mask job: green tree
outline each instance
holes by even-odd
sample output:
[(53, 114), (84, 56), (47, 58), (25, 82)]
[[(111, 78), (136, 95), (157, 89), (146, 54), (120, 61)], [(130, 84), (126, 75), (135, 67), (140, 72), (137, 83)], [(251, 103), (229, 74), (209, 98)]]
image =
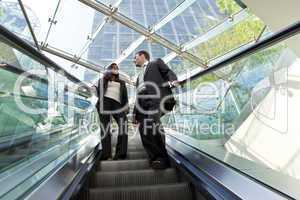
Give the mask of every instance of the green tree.
[(0, 18), (2, 16), (4, 12), (3, 13), (3, 8), (0, 7)]
[[(250, 13), (249, 12), (250, 16), (246, 19), (233, 26), (226, 31), (221, 33), (213, 38), (199, 45), (195, 48), (196, 54), (199, 57), (207, 63), (216, 58), (225, 54), (234, 49), (241, 47), (241, 46), (257, 39), (264, 27), (264, 23), (258, 18)], [(242, 9), (239, 6), (235, 1), (231, 0), (217, 0), (216, 2), (221, 12), (225, 13), (227, 15), (232, 15), (236, 13)], [(214, 81), (220, 78), (224, 78), (214, 74), (209, 74), (211, 75), (206, 75), (192, 82), (192, 86), (196, 86), (200, 83), (204, 81)], [(230, 66), (234, 71), (236, 67), (237, 68), (241, 68), (241, 67), (238, 61)], [(235, 73), (233, 70), (233, 74)], [(231, 74), (228, 76), (232, 76)]]
[(240, 6), (233, 0), (216, 0), (216, 3), (219, 8), (221, 12), (225, 13), (227, 15), (231, 15), (239, 11), (240, 10), (241, 10)]
[(208, 61), (226, 53), (230, 51), (254, 40), (259, 36), (264, 27), (264, 23), (255, 16), (252, 16), (232, 27), (228, 30), (209, 40), (201, 44), (196, 48), (198, 56), (204, 60), (208, 62)]

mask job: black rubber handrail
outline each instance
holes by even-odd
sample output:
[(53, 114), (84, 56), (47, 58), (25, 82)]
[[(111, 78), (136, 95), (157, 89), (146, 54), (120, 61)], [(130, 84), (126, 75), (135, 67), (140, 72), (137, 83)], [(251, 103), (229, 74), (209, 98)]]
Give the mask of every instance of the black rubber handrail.
[[(0, 68), (1, 70), (5, 70), (19, 75), (25, 73), (27, 73), (27, 78), (37, 81), (38, 81), (44, 84), (49, 84), (48, 79), (44, 78), (34, 74), (27, 72), (23, 69), (10, 64), (4, 63), (0, 63)], [(88, 92), (89, 90), (85, 91), (87, 92), (81, 91), (73, 91), (74, 94), (77, 94), (84, 97), (88, 97), (90, 96), (90, 92)], [(64, 90), (67, 91), (68, 91), (68, 87), (65, 87)]]
[(189, 81), (193, 80), (200, 77), (213, 72), (224, 67), (228, 66), (228, 65), (244, 58), (257, 52), (267, 48), (285, 40), (293, 36), (297, 35), (300, 31), (300, 21), (297, 21), (297, 22), (285, 28), (284, 28), (276, 33), (269, 36), (237, 53), (224, 60), (223, 60), (216, 64), (195, 74), (188, 78), (181, 81), (180, 80), (180, 85), (182, 85)]
[(1, 63), (2, 65), (0, 68), (1, 70), (5, 70), (10, 72), (16, 74), (20, 75), (26, 73), (28, 74), (27, 78), (29, 78), (33, 80), (38, 81), (45, 84), (48, 84), (48, 80), (46, 78), (38, 76), (39, 75), (32, 74), (19, 67), (17, 67), (13, 65), (6, 63)]

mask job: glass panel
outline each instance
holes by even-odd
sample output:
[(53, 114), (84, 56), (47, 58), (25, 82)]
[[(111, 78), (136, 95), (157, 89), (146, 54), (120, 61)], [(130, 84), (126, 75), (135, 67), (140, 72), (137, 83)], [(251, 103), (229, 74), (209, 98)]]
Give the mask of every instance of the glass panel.
[[(192, 106), (195, 112), (203, 111), (198, 106), (205, 108), (209, 111), (213, 110), (217, 113), (224, 112), (221, 105), (228, 106), (225, 103), (227, 98), (230, 103), (229, 107), (232, 107), (232, 103), (239, 112), (248, 103), (251, 96), (251, 92), (255, 87), (259, 83), (273, 72), (272, 68), (277, 61), (273, 59), (278, 59), (282, 53), (284, 45), (278, 45), (255, 55), (242, 60), (215, 72), (204, 76), (190, 82), (185, 85), (183, 91), (187, 91), (186, 92), (178, 94), (179, 102), (183, 101), (185, 105), (183, 106)], [(209, 91), (207, 86), (210, 86), (217, 95), (203, 93), (200, 91)], [(210, 98), (203, 97), (209, 95)], [(201, 101), (197, 101), (198, 96)], [(206, 115), (211, 113), (201, 113)], [(226, 85), (223, 87), (220, 85)]]
[[(216, 25), (220, 23), (228, 16), (226, 10), (227, 9), (219, 9), (223, 7), (222, 6), (221, 1), (209, 1), (197, 0), (189, 7), (185, 11), (179, 15), (173, 20), (167, 24), (158, 31), (159, 35), (160, 35), (177, 44), (182, 44), (186, 42), (190, 41), (203, 34)], [(235, 11), (239, 11), (240, 9), (238, 5), (234, 5), (237, 7)], [(231, 4), (235, 4), (234, 1), (226, 1)]]
[[(13, 48), (12, 48), (5, 44), (0, 41), (0, 50), (1, 48), (0, 57), (0, 62), (2, 63), (6, 63), (12, 65), (16, 68), (20, 69), (21, 71), (36, 70), (43, 71), (44, 74), (46, 74), (46, 68), (42, 65), (34, 60), (30, 59), (28, 56)], [(43, 73), (39, 76), (43, 77)]]
[[(110, 21), (106, 22), (103, 15), (86, 6), (83, 5), (79, 2), (73, 2), (66, 1), (61, 5), (62, 9), (57, 16), (58, 21), (50, 34), (49, 41), (49, 45), (68, 53), (76, 58), (80, 57), (85, 60), (101, 67), (105, 67), (117, 59), (121, 54), (131, 43), (137, 39), (139, 35), (137, 33), (123, 25), (114, 21)], [(88, 69), (85, 76), (85, 72), (80, 71), (81, 67), (80, 67), (72, 72), (78, 71), (78, 76), (81, 80), (85, 79), (86, 80), (96, 78), (93, 76)], [(82, 14), (80, 20), (75, 18), (70, 14), (75, 11)], [(72, 37), (68, 36), (72, 31)], [(85, 27), (82, 27), (81, 24), (85, 24)]]
[(22, 0), (23, 3), (33, 29), (36, 37), (39, 42), (45, 41), (47, 33), (49, 29), (51, 21), (55, 22), (56, 18), (55, 14), (56, 9), (59, 10), (60, 8), (59, 0), (44, 1), (28, 0)]
[[(18, 199), (23, 195), (34, 188), (51, 173), (63, 164), (84, 145), (87, 138), (90, 137), (97, 143), (99, 142), (99, 127), (94, 125), (99, 124), (98, 115), (92, 104), (92, 96), (88, 92), (84, 92), (81, 86), (72, 82), (62, 75), (46, 67), (19, 51), (1, 42), (0, 43), (0, 77), (1, 81), (0, 86), (0, 141), (1, 145), (0, 150), (0, 185), (2, 185), (0, 192), (1, 198), (8, 199)], [(41, 72), (38, 76), (29, 73), (33, 68), (35, 72)], [(26, 71), (29, 76), (25, 77), (24, 76)]]
[[(56, 47), (56, 48), (67, 52), (74, 55), (78, 54), (89, 39), (95, 29), (98, 25), (102, 23), (103, 19), (103, 15), (99, 14), (95, 15), (96, 11), (93, 9), (88, 7), (77, 1), (69, 0), (65, 0), (60, 3), (60, 8), (57, 13), (56, 20), (56, 24), (52, 28), (50, 32), (48, 41), (49, 45)], [(75, 16), (74, 13), (81, 13)]]
[[(32, 43), (33, 43), (33, 39), (29, 29), (25, 18), (17, 0), (12, 0), (8, 1), (0, 1), (0, 24), (12, 32), (16, 34), (26, 40)], [(32, 20), (32, 27), (36, 27), (35, 28), (39, 26), (38, 18), (36, 16), (34, 12), (27, 7), (27, 14)]]
[[(247, 44), (256, 40), (261, 33), (264, 28), (264, 24), (258, 17), (251, 15), (249, 17), (226, 30), (225, 32), (220, 33), (216, 36), (201, 43), (194, 48), (189, 50), (190, 53), (195, 53), (199, 57), (207, 62), (218, 57), (223, 55), (236, 48), (243, 47), (241, 46)], [(214, 32), (214, 29), (210, 30)]]
[(121, 55), (123, 51), (127, 49), (131, 43), (135, 41), (139, 36), (138, 34), (129, 28), (121, 24), (114, 21), (115, 22), (107, 23), (105, 24), (101, 32), (98, 33), (93, 41), (89, 46), (86, 52), (82, 57), (87, 59), (87, 60), (97, 64), (101, 64), (104, 68), (113, 62)]
[[(299, 90), (299, 70), (300, 60), (288, 46), (298, 42), (299, 36), (256, 53), (212, 73), (205, 75), (185, 84), (182, 88), (178, 88), (175, 92), (178, 104), (173, 112), (164, 117), (163, 121), (165, 127), (169, 127), (169, 132), (191, 144), (202, 151), (256, 179), (292, 197), (297, 198), (297, 186), (300, 182), (300, 176), (298, 168), (300, 163), (299, 148), (300, 147), (297, 121), (299, 106), (298, 99), (300, 95)], [(278, 147), (283, 145), (284, 149)], [(224, 87), (219, 84), (224, 83)]]
[(93, 70), (91, 70), (87, 68), (64, 59), (54, 55), (45, 52), (45, 56), (46, 55), (62, 67), (68, 72), (80, 80), (85, 82), (89, 84), (89, 83), (94, 84), (99, 77), (100, 75), (99, 73)]
[(184, 0), (165, 0), (161, 1), (155, 0), (123, 0), (119, 8), (119, 12), (123, 14), (133, 20), (137, 22), (145, 27), (148, 27), (154, 24), (159, 22), (163, 17), (165, 15), (177, 7)]
[(192, 63), (182, 58), (177, 56), (177, 57), (171, 60), (168, 64), (169, 66), (176, 74), (181, 76), (190, 75), (191, 71), (192, 70), (197, 68), (201, 68), (199, 66)]

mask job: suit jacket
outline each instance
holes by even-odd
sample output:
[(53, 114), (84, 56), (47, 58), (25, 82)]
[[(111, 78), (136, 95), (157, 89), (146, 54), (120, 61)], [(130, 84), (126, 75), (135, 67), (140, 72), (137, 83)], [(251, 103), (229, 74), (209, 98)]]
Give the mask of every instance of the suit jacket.
[[(120, 83), (120, 99), (122, 107), (125, 107), (125, 105), (127, 110), (128, 108), (128, 96), (126, 84), (124, 81), (120, 80), (117, 81)], [(99, 111), (99, 101), (103, 101), (105, 92), (106, 92), (107, 86), (107, 82), (106, 84), (102, 77), (100, 80), (99, 78), (97, 89), (98, 101), (96, 105), (96, 106)]]
[[(160, 116), (164, 114), (163, 112), (162, 114), (160, 107), (160, 103), (163, 98), (167, 96), (172, 97), (167, 101), (171, 101), (175, 102), (175, 100), (172, 95), (172, 91), (168, 83), (169, 81), (173, 81), (177, 80), (177, 77), (175, 73), (165, 64), (163, 60), (159, 58), (159, 59), (149, 62), (149, 63), (145, 70), (144, 75), (144, 82), (150, 82), (157, 86), (159, 88), (160, 96), (159, 98), (154, 98), (148, 99), (146, 100), (146, 104), (150, 104), (152, 110), (153, 109), (158, 109), (160, 112)], [(151, 85), (147, 84), (146, 85), (145, 90), (143, 90), (143, 94), (149, 95), (153, 95), (157, 94), (157, 91)], [(136, 103), (134, 109), (133, 113), (137, 118), (135, 119), (139, 120), (138, 118), (139, 112), (137, 108)], [(138, 84), (139, 80), (137, 80), (137, 85), (136, 85), (138, 88)], [(137, 100), (138, 102), (138, 97)]]

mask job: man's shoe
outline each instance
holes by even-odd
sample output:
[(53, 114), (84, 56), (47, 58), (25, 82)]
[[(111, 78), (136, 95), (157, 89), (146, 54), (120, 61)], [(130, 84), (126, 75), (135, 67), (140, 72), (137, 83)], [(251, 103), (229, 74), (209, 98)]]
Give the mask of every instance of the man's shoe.
[(154, 160), (156, 161), (152, 161), (151, 165), (150, 165), (152, 169), (157, 170), (163, 170), (170, 167), (168, 163), (164, 161), (160, 160)]
[(113, 159), (114, 160), (125, 160), (127, 156), (125, 155), (115, 155)]
[(119, 160), (119, 157), (115, 156), (114, 155), (113, 160)]

